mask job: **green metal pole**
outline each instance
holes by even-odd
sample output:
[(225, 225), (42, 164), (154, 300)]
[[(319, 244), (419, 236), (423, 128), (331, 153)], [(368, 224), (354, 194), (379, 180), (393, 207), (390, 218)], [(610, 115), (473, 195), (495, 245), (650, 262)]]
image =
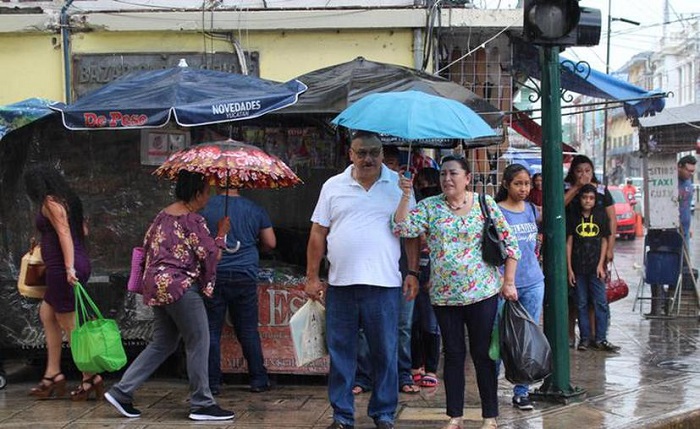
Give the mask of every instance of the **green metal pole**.
[(563, 157), (561, 139), (562, 131), (561, 120), (559, 46), (547, 46), (540, 49), (540, 61), (542, 72), (541, 92), (543, 141), (542, 146), (543, 181), (544, 269), (545, 281), (544, 330), (552, 348), (553, 371), (535, 394), (566, 402), (571, 398), (585, 392), (570, 386), (570, 366), (568, 342), (568, 282), (567, 277), (563, 174)]

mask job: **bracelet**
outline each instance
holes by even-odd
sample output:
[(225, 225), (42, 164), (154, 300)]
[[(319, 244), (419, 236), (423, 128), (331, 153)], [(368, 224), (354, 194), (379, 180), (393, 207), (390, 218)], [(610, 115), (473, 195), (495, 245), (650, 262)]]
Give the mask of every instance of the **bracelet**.
[(66, 268), (66, 272), (69, 273), (75, 274), (76, 272), (74, 267), (64, 267)]
[(416, 277), (416, 278), (420, 278), (420, 272), (418, 271), (412, 270), (408, 270), (407, 275), (408, 276), (410, 275)]
[(402, 198), (406, 199), (410, 199), (411, 195), (410, 193), (408, 194), (402, 194)]

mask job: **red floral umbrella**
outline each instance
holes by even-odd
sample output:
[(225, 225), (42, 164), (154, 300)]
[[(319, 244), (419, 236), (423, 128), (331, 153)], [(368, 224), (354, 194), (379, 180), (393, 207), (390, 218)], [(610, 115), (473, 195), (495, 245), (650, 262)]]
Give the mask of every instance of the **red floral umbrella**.
[(232, 140), (227, 141), (199, 144), (177, 152), (172, 155), (158, 168), (152, 173), (158, 176), (174, 180), (181, 169), (206, 175), (210, 185), (221, 187), (271, 189), (289, 187), (304, 183), (283, 161), (255, 146)]

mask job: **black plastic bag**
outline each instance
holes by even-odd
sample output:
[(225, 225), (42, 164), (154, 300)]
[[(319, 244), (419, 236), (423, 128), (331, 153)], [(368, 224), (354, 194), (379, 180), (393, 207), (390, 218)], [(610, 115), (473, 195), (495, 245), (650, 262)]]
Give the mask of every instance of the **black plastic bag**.
[(504, 305), (503, 314), (500, 320), (500, 350), (501, 358), (505, 367), (505, 378), (513, 384), (530, 384), (542, 380), (551, 373), (552, 362), (551, 349), (547, 339), (540, 327), (533, 321), (520, 302), (507, 300)]

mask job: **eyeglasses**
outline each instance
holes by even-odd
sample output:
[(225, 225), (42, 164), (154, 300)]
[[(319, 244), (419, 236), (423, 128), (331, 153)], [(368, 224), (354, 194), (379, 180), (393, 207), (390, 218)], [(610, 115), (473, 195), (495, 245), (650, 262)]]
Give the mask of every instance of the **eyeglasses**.
[(363, 159), (367, 157), (368, 155), (372, 158), (376, 158), (380, 156), (382, 153), (382, 149), (380, 148), (364, 149), (357, 149), (350, 148), (351, 151), (359, 158)]

